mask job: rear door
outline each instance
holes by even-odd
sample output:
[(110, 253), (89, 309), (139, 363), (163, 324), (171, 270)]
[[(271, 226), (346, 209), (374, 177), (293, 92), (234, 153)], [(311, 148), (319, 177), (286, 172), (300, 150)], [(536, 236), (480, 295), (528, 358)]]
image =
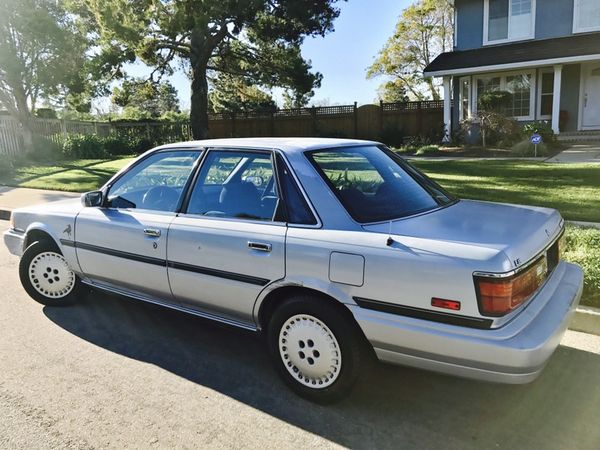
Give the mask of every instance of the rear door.
[(285, 276), (285, 249), (286, 223), (280, 219), (282, 205), (271, 152), (240, 150), (210, 150), (206, 156), (190, 194), (185, 211), (173, 220), (169, 231), (168, 254), (168, 273), (172, 291), (176, 299), (184, 306), (228, 319), (241, 324), (253, 325), (252, 313), (255, 300), (262, 289), (268, 284)]

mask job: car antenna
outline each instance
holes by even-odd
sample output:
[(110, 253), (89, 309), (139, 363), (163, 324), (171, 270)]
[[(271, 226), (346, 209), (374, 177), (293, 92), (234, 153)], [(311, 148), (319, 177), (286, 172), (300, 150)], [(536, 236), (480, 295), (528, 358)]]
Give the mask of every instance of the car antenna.
[(394, 242), (394, 240), (391, 235), (392, 227), (392, 221), (390, 218), (388, 232), (388, 237), (386, 243), (387, 246), (391, 246)]

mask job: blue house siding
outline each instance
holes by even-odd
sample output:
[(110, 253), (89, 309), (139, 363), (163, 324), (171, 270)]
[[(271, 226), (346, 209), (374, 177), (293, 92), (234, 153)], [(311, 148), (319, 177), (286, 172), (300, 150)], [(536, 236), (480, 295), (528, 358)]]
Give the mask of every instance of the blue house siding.
[(538, 39), (552, 38), (572, 35), (574, 7), (574, 0), (537, 0), (536, 5), (536, 17), (535, 38)]
[(455, 0), (455, 6), (457, 13), (456, 24), (457, 36), (455, 46), (455, 50), (464, 50), (478, 48), (483, 45), (483, 24), (484, 4), (483, 0)]
[[(572, 35), (574, 0), (536, 0), (535, 39), (553, 38)], [(455, 6), (457, 13), (457, 28), (455, 50), (465, 50), (483, 47), (483, 34), (484, 0), (455, 0)]]

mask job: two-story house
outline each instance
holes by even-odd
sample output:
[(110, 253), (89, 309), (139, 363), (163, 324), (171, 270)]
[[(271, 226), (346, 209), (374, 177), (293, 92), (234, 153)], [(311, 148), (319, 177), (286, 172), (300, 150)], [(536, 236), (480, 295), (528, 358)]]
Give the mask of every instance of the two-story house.
[(444, 120), (448, 134), (460, 121), (476, 115), (479, 95), (490, 90), (503, 90), (512, 93), (512, 102), (507, 112), (519, 121), (550, 120), (555, 133), (589, 130), (600, 130), (600, 0), (455, 0), (455, 46), (453, 51), (439, 55), (425, 70), (425, 76), (443, 77), (444, 93)]

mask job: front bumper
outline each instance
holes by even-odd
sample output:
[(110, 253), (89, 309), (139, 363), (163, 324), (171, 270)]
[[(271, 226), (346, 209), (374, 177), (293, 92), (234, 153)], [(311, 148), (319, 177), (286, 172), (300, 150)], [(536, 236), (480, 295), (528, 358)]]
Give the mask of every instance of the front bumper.
[(519, 384), (530, 382), (537, 377), (560, 342), (578, 305), (583, 287), (583, 271), (577, 266), (562, 261), (554, 270), (550, 278), (519, 315), (500, 328), (483, 330), (443, 324), (365, 309), (353, 305), (349, 307), (380, 360), (454, 375), (488, 381)]
[(23, 248), (25, 239), (25, 233), (14, 229), (9, 229), (3, 233), (4, 239), (5, 244), (12, 255), (22, 256), (23, 252)]

